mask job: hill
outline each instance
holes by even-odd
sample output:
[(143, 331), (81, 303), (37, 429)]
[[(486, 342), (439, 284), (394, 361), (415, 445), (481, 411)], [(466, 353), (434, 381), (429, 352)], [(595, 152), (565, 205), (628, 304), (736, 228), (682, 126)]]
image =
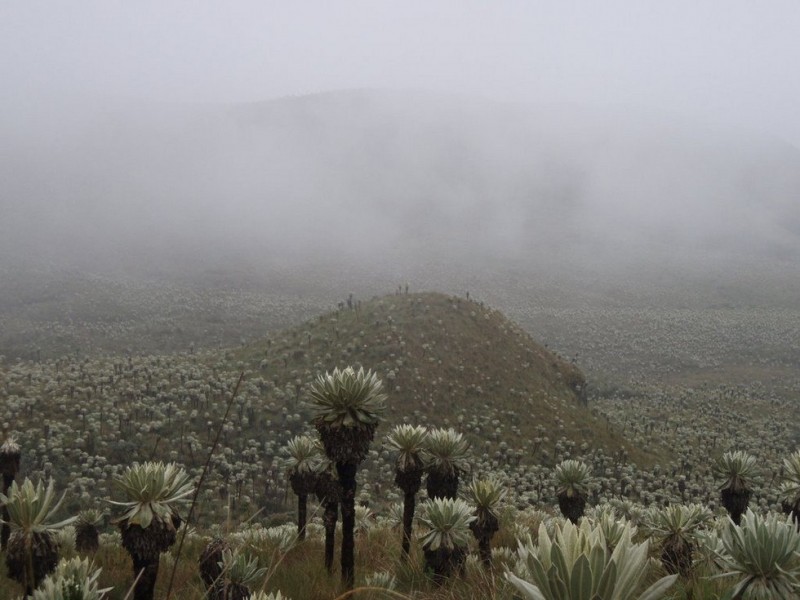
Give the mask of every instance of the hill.
[(347, 299), (336, 309), (281, 333), (236, 349), (221, 349), (160, 355), (73, 355), (29, 361), (7, 361), (0, 372), (0, 403), (8, 413), (0, 437), (16, 436), (23, 449), (22, 476), (53, 478), (68, 494), (68, 510), (74, 511), (114, 494), (110, 479), (133, 461), (164, 460), (179, 462), (199, 476), (240, 372), (245, 374), (215, 454), (202, 503), (201, 524), (219, 518), (227, 498), (235, 515), (249, 514), (256, 506), (283, 511), (286, 490), (282, 474), (282, 450), (291, 436), (312, 431), (312, 410), (305, 402), (308, 386), (319, 374), (336, 366), (361, 365), (376, 370), (385, 382), (389, 398), (387, 414), (364, 470), (369, 481), (392, 489), (393, 459), (382, 447), (382, 440), (392, 425), (402, 422), (453, 426), (465, 432), (472, 443), (474, 459), (485, 468), (546, 465), (565, 455), (600, 451), (607, 456), (625, 450), (633, 461), (648, 463), (648, 456), (621, 438), (611, 425), (580, 403), (585, 378), (575, 366), (548, 351), (498, 312), (471, 300), (438, 294), (398, 294), (365, 301)]
[(288, 330), (276, 339), (255, 342), (231, 357), (280, 388), (298, 386), (288, 392), (301, 400), (303, 386), (317, 374), (346, 364), (359, 365), (375, 370), (383, 378), (389, 397), (384, 431), (401, 422), (453, 426), (472, 434), (473, 440), (485, 445), (485, 450), (496, 449), (499, 443), (524, 451), (527, 459), (546, 460), (553, 455), (553, 445), (562, 436), (573, 443), (615, 452), (623, 448), (643, 458), (617, 435), (601, 426), (586, 406), (586, 381), (577, 366), (537, 344), (530, 335), (499, 312), (470, 299), (434, 293), (408, 294), (399, 289), (397, 293), (363, 302), (353, 297), (339, 304), (339, 309)]

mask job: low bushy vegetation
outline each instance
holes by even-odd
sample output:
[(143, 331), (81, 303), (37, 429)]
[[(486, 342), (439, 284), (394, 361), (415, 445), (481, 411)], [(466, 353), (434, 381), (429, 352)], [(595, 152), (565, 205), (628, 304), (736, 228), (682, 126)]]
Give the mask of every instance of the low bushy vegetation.
[[(6, 410), (0, 456), (11, 539), (4, 558), (16, 560), (16, 582), (0, 578), (0, 600), (37, 587), (51, 590), (85, 572), (86, 597), (123, 598), (138, 577), (136, 597), (227, 597), (333, 598), (353, 587), (357, 597), (398, 597), (580, 598), (615, 589), (619, 598), (721, 598), (733, 590), (743, 598), (783, 598), (799, 589), (796, 458), (791, 383), (687, 386), (627, 381), (623, 387), (590, 387), (576, 366), (541, 348), (502, 315), (473, 301), (445, 296), (400, 293), (368, 302), (348, 298), (338, 310), (263, 341), (220, 352), (197, 350), (178, 354), (77, 357), (7, 363), (0, 366), (0, 397)], [(24, 555), (15, 559), (11, 542), (26, 534), (48, 552), (45, 572), (32, 572)], [(102, 518), (108, 509), (117, 510), (113, 529)], [(552, 582), (551, 567), (571, 595)], [(94, 561), (56, 564), (80, 555)], [(187, 510), (196, 485), (201, 485), (191, 513)], [(33, 514), (18, 509), (29, 495)], [(64, 503), (55, 503), (55, 489), (65, 491)], [(331, 559), (337, 548), (343, 557), (339, 567)]]

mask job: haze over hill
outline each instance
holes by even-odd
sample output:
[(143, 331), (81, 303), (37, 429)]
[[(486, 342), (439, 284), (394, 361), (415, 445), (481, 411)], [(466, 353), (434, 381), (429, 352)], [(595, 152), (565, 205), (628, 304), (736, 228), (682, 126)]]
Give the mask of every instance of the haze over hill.
[(740, 275), (751, 268), (794, 269), (800, 252), (800, 151), (776, 139), (723, 130), (661, 114), (625, 114), (568, 106), (509, 105), (470, 97), (416, 92), (346, 91), (242, 105), (117, 105), (112, 108), (76, 107), (69, 119), (49, 119), (36, 109), (15, 121), (0, 120), (0, 143), (7, 160), (0, 162), (4, 191), (0, 241), (6, 265), (44, 257), (59, 264), (97, 268), (146, 265), (172, 272), (179, 267), (304, 265), (311, 261), (383, 268), (404, 264), (423, 271), (427, 262), (470, 268), (478, 261), (604, 273), (658, 269), (727, 270)]

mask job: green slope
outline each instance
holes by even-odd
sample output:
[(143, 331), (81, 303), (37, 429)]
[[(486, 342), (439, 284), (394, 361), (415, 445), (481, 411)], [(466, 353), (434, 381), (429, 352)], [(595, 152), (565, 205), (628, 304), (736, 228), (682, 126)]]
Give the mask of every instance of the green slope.
[(366, 301), (352, 300), (352, 308), (345, 302), (337, 309), (267, 340), (258, 341), (229, 356), (231, 366), (252, 370), (294, 399), (300, 409), (305, 387), (317, 374), (338, 366), (359, 365), (376, 370), (385, 382), (389, 397), (384, 432), (398, 422), (459, 426), (490, 450), (502, 442), (528, 453), (548, 451), (548, 446), (562, 436), (578, 445), (585, 443), (614, 453), (624, 448), (635, 458), (644, 458), (601, 422), (579, 400), (586, 383), (579, 369), (536, 343), (525, 331), (496, 311), (471, 300), (434, 293), (389, 295)]

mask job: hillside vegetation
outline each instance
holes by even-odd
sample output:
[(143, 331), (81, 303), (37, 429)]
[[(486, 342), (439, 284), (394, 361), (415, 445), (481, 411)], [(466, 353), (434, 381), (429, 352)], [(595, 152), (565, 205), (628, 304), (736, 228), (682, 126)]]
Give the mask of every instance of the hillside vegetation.
[(498, 311), (468, 299), (433, 293), (416, 294), (399, 293), (363, 302), (357, 298), (341, 303), (339, 310), (318, 317), (269, 340), (256, 342), (233, 356), (278, 387), (306, 382), (316, 374), (342, 364), (364, 365), (377, 371), (387, 383), (389, 395), (387, 418), (389, 425), (407, 419), (439, 425), (468, 426), (471, 431), (489, 440), (500, 440), (522, 447), (531, 445), (538, 432), (556, 432), (579, 443), (588, 442), (613, 452), (627, 446), (618, 438), (598, 433), (585, 405), (586, 383), (578, 367), (537, 344), (532, 337)]

